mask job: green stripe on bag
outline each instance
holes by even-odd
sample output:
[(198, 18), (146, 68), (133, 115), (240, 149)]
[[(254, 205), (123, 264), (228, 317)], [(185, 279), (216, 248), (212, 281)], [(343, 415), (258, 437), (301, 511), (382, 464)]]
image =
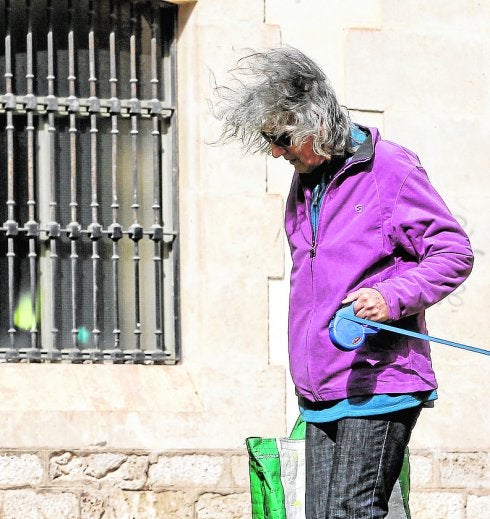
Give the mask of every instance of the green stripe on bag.
[[(281, 480), (281, 463), (277, 438), (271, 438), (251, 437), (246, 439), (246, 444), (249, 455), (250, 486), (252, 506), (252, 519), (287, 519), (284, 490)], [(297, 440), (304, 443), (306, 424), (299, 416), (289, 436), (289, 440)]]
[(255, 519), (286, 519), (284, 504), (284, 493), (280, 477), (280, 461), (276, 438), (267, 438), (253, 437), (246, 440), (247, 449), (249, 453), (250, 485), (252, 505), (252, 517)]
[(410, 471), (409, 450), (407, 446), (404, 455), (404, 459), (401, 471), (399, 478), (399, 482), (401, 487), (403, 503), (406, 515), (406, 519), (411, 519), (411, 515), (409, 506), (410, 484)]

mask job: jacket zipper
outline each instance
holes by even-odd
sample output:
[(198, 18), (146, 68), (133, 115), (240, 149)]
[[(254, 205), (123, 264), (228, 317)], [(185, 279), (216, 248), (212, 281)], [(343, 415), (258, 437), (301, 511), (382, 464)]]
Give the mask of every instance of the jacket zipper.
[[(312, 239), (310, 251), (310, 263), (311, 281), (313, 290), (314, 292), (314, 274), (313, 261), (316, 255), (317, 239), (321, 209), (328, 191), (334, 180), (344, 172), (346, 168), (340, 170), (323, 185), (317, 185), (313, 191), (311, 201), (311, 207), (308, 208), (307, 213), (309, 217), (312, 233)], [(309, 379), (310, 389), (316, 401), (317, 400), (321, 400), (321, 398), (317, 391), (316, 386), (311, 378), (309, 366), (309, 362), (307, 360), (306, 369)], [(311, 321), (311, 315), (306, 334), (306, 344), (309, 345), (309, 332)], [(320, 203), (320, 195), (322, 190), (323, 192)], [(310, 355), (308, 352), (308, 358)]]
[(310, 252), (310, 258), (314, 258), (316, 254), (316, 236), (318, 227), (319, 219), (320, 207), (319, 200), (321, 191), (326, 191), (326, 186), (319, 184), (313, 189), (313, 195), (311, 203), (311, 213), (314, 217), (311, 222), (312, 232), (312, 242)]

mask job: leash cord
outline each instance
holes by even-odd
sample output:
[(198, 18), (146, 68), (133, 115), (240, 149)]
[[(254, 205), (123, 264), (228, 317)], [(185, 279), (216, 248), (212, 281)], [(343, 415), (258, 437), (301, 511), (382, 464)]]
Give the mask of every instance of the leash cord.
[(351, 321), (366, 325), (372, 328), (376, 328), (392, 332), (399, 334), (443, 344), (449, 346), (469, 351), (486, 355), (490, 355), (490, 351), (485, 349), (472, 346), (435, 337), (417, 332), (396, 327), (353, 316), (343, 316), (342, 317)]

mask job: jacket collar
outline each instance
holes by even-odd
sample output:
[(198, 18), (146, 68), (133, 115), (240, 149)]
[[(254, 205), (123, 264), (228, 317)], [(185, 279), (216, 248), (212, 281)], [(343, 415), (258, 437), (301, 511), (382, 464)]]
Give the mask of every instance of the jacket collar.
[(325, 179), (327, 184), (334, 178), (341, 174), (355, 164), (366, 162), (371, 160), (374, 154), (374, 143), (377, 138), (377, 133), (375, 129), (357, 125), (367, 136), (358, 148), (353, 155), (349, 155), (344, 157), (335, 157), (329, 162), (325, 162), (310, 174), (304, 175), (299, 175), (300, 183), (305, 187), (311, 189)]
[(373, 136), (374, 131), (372, 129), (359, 125), (357, 126), (368, 135), (366, 138), (356, 151), (349, 162), (349, 165), (353, 163), (362, 162), (369, 160), (373, 157), (374, 153), (374, 146), (375, 136)]

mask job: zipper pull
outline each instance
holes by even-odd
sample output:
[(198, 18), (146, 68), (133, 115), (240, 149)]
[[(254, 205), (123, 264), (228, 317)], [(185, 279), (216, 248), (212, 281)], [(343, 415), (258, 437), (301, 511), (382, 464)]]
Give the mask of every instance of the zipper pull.
[(313, 236), (312, 245), (312, 246), (310, 250), (310, 258), (314, 258), (316, 255), (316, 246), (315, 239)]
[(317, 205), (318, 207), (318, 202), (320, 190), (320, 184), (316, 185), (313, 191), (312, 202), (312, 206), (316, 207)]

